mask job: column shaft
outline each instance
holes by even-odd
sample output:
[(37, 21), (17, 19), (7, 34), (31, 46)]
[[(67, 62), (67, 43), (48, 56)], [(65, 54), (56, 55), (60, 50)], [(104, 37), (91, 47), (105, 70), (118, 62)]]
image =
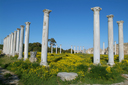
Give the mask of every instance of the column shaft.
[(17, 33), (16, 46), (16, 53), (19, 53), (19, 34), (20, 30), (21, 29), (17, 28)]
[(114, 65), (114, 61), (113, 48), (113, 18), (114, 16), (113, 15), (109, 15), (107, 16), (108, 20), (108, 64), (112, 66)]
[(23, 25), (19, 26), (21, 27), (20, 40), (19, 51), (19, 55), (18, 59), (22, 59), (23, 49), (23, 45), (24, 33), (24, 26)]
[(116, 40), (115, 42), (115, 56), (116, 54)]
[(12, 54), (13, 58), (15, 56), (16, 46), (16, 31), (14, 31), (14, 37), (13, 41), (14, 39), (13, 44), (13, 56)]
[(125, 21), (117, 21), (118, 25), (119, 33), (119, 40), (118, 38), (119, 42), (119, 61), (120, 63), (123, 59), (124, 61), (124, 48), (123, 43), (124, 45), (123, 38), (123, 22)]
[(25, 41), (24, 54), (24, 60), (28, 59), (28, 53), (29, 41), (29, 34), (30, 24), (32, 23), (28, 22), (25, 22), (26, 26), (25, 37)]
[(93, 10), (94, 14), (94, 40), (93, 47), (94, 45), (93, 59), (93, 63), (96, 64), (100, 64), (100, 24), (99, 15), (99, 11), (102, 9), (99, 7), (95, 7), (90, 9)]
[(48, 36), (49, 22), (49, 13), (52, 11), (50, 10), (45, 9), (43, 10), (44, 14), (43, 27), (42, 41), (42, 49), (41, 53), (42, 51), (41, 56), (41, 61), (40, 65), (48, 66), (47, 65), (47, 54), (48, 40)]

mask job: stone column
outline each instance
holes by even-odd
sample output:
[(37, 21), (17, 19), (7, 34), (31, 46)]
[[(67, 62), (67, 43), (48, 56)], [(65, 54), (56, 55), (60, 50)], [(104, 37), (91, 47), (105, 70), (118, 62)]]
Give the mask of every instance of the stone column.
[(115, 16), (111, 15), (107, 15), (108, 21), (108, 64), (112, 66), (114, 65), (114, 61), (113, 48), (113, 17)]
[(19, 51), (19, 55), (18, 59), (22, 59), (23, 49), (23, 45), (24, 33), (24, 25), (19, 26), (21, 27), (20, 40)]
[(56, 55), (57, 53), (57, 43), (56, 45)]
[(71, 46), (71, 55), (72, 53), (72, 44)]
[(122, 21), (117, 21), (119, 32), (119, 40), (118, 38), (119, 42), (119, 61), (120, 63), (123, 59), (124, 61), (124, 50), (123, 46), (124, 48), (123, 43), (124, 45), (123, 38), (123, 25), (124, 21), (120, 20)]
[(105, 53), (104, 49), (105, 47), (105, 43), (103, 41), (103, 55)]
[(81, 45), (80, 47), (80, 53), (81, 51)]
[(79, 47), (77, 45), (77, 52), (78, 54)]
[(61, 43), (60, 45), (60, 55), (61, 53)]
[(13, 49), (14, 39), (14, 33), (10, 34), (12, 35), (11, 38), (11, 54), (13, 57), (13, 51), (14, 47)]
[(99, 11), (103, 9), (99, 7), (95, 7), (90, 9), (94, 12), (94, 24), (93, 22), (94, 26), (93, 25), (94, 29), (94, 40), (93, 47), (94, 45), (93, 59), (93, 63), (96, 64), (100, 64), (100, 24), (99, 15)]
[(3, 54), (4, 52), (5, 43), (5, 39), (4, 37), (3, 44)]
[(5, 43), (5, 54), (7, 54), (7, 38), (6, 36)]
[(13, 44), (13, 56), (12, 54), (13, 58), (15, 56), (16, 46), (16, 31), (14, 31), (14, 37), (13, 41), (14, 39)]
[(12, 36), (11, 38), (12, 34), (10, 34), (9, 37), (9, 57), (11, 54), (11, 44), (12, 46), (11, 41)]
[(28, 22), (25, 22), (26, 26), (25, 35), (25, 41), (24, 54), (24, 60), (28, 59), (28, 53), (29, 41), (29, 34), (30, 24), (32, 23)]
[(83, 53), (85, 53), (84, 49), (84, 45), (83, 48)]
[(75, 45), (74, 47), (74, 55), (75, 53)]
[(17, 33), (16, 46), (16, 53), (19, 53), (19, 34), (20, 30), (21, 29), (17, 28)]
[(115, 56), (116, 54), (116, 40), (115, 42)]
[(51, 53), (53, 53), (53, 44), (51, 44)]
[(6, 54), (6, 36), (4, 39), (4, 54)]
[(9, 49), (10, 40), (9, 42), (10, 38), (8, 34), (7, 39), (7, 53), (9, 56), (9, 51), (10, 47)]
[(44, 9), (43, 12), (44, 12), (44, 16), (43, 27), (42, 42), (42, 50), (41, 57), (41, 61), (40, 65), (48, 66), (46, 65), (48, 65), (47, 62), (47, 54), (48, 40), (48, 35), (49, 21), (49, 14), (51, 11), (52, 10)]

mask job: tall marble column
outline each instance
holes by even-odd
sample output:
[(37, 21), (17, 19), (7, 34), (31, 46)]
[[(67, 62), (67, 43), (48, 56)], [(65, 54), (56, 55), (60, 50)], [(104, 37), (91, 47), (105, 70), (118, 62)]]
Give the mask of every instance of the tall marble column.
[(74, 55), (75, 53), (75, 45), (74, 47)]
[(57, 43), (56, 45), (56, 55), (57, 53)]
[(43, 12), (44, 12), (44, 16), (43, 27), (42, 42), (42, 49), (41, 53), (42, 51), (41, 56), (41, 61), (40, 65), (48, 66), (46, 65), (48, 65), (47, 62), (47, 54), (48, 40), (48, 36), (49, 22), (49, 14), (51, 11), (52, 10), (44, 9)]
[(10, 47), (9, 49), (10, 42), (10, 38), (8, 34), (7, 39), (7, 53), (9, 56), (9, 51)]
[(72, 44), (71, 46), (71, 55), (72, 53)]
[(28, 22), (25, 22), (26, 26), (25, 35), (25, 41), (24, 54), (24, 59), (25, 61), (28, 57), (28, 53), (29, 41), (29, 34), (30, 24), (32, 23)]
[(11, 33), (12, 37), (11, 35), (11, 55), (13, 55), (13, 51), (14, 47), (13, 49), (14, 37), (14, 33)]
[(94, 7), (90, 9), (94, 12), (94, 21), (93, 19), (94, 23), (92, 24), (94, 24), (93, 28), (94, 26), (94, 40), (93, 47), (94, 45), (93, 59), (93, 63), (96, 64), (100, 64), (100, 24), (99, 15), (99, 11), (103, 9), (99, 7)]
[(19, 53), (19, 34), (20, 30), (21, 29), (17, 28), (17, 33), (16, 46), (16, 53)]
[(119, 40), (118, 38), (119, 42), (119, 61), (120, 63), (123, 59), (124, 61), (124, 50), (123, 46), (124, 48), (123, 43), (124, 45), (123, 38), (123, 25), (124, 21), (120, 20), (122, 21), (117, 21), (119, 32)]
[(105, 43), (103, 41), (103, 55), (105, 52)]
[(116, 40), (115, 42), (115, 56), (116, 54)]
[(60, 45), (60, 55), (61, 53), (61, 43)]
[(13, 55), (11, 56), (15, 56), (16, 46), (16, 31), (14, 31), (14, 37), (13, 41), (14, 39), (13, 44)]
[(19, 55), (18, 59), (22, 59), (23, 49), (23, 44), (24, 32), (24, 25), (19, 26), (21, 27), (20, 40), (19, 51)]
[(3, 44), (3, 53), (6, 53), (4, 52), (5, 48), (4, 50), (5, 44), (5, 39), (4, 37)]
[(5, 54), (7, 54), (7, 38), (6, 36), (5, 43)]
[(12, 35), (11, 33), (9, 37), (10, 37), (9, 43), (10, 41), (9, 46), (9, 54), (11, 57), (11, 52), (12, 48), (11, 50), (12, 45), (11, 47), (12, 43), (11, 41), (12, 39)]
[(108, 21), (108, 64), (112, 66), (114, 65), (114, 61), (113, 48), (113, 17), (115, 16), (111, 15), (107, 15)]
[(81, 51), (81, 45), (80, 47), (80, 53)]
[(53, 44), (51, 44), (51, 53), (53, 53)]

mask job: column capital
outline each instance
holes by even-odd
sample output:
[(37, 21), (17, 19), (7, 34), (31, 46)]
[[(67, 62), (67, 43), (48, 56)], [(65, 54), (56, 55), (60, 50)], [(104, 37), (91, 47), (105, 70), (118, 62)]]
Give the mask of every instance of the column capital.
[(103, 9), (99, 7), (98, 7), (94, 7), (90, 9), (93, 11), (99, 11)]
[(113, 18), (115, 16), (111, 14), (106, 16), (108, 18)]
[(15, 34), (13, 32), (10, 34)]
[(20, 30), (20, 28), (17, 28), (17, 30)]
[(53, 10), (44, 9), (43, 11), (44, 13), (48, 13), (48, 14)]
[(30, 25), (32, 23), (30, 22), (25, 22), (26, 25)]
[(24, 25), (21, 25), (19, 26), (24, 28)]
[(125, 23), (124, 22), (122, 19), (121, 21), (117, 21), (117, 24), (121, 23)]

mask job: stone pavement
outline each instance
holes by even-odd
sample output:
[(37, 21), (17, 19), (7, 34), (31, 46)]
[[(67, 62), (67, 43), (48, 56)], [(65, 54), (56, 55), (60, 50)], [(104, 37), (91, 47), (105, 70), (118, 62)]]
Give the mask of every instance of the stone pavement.
[(17, 75), (14, 74), (14, 73), (0, 67), (0, 81), (2, 81), (2, 84), (6, 84), (13, 85), (11, 84), (15, 85), (19, 85), (18, 84), (19, 79)]

